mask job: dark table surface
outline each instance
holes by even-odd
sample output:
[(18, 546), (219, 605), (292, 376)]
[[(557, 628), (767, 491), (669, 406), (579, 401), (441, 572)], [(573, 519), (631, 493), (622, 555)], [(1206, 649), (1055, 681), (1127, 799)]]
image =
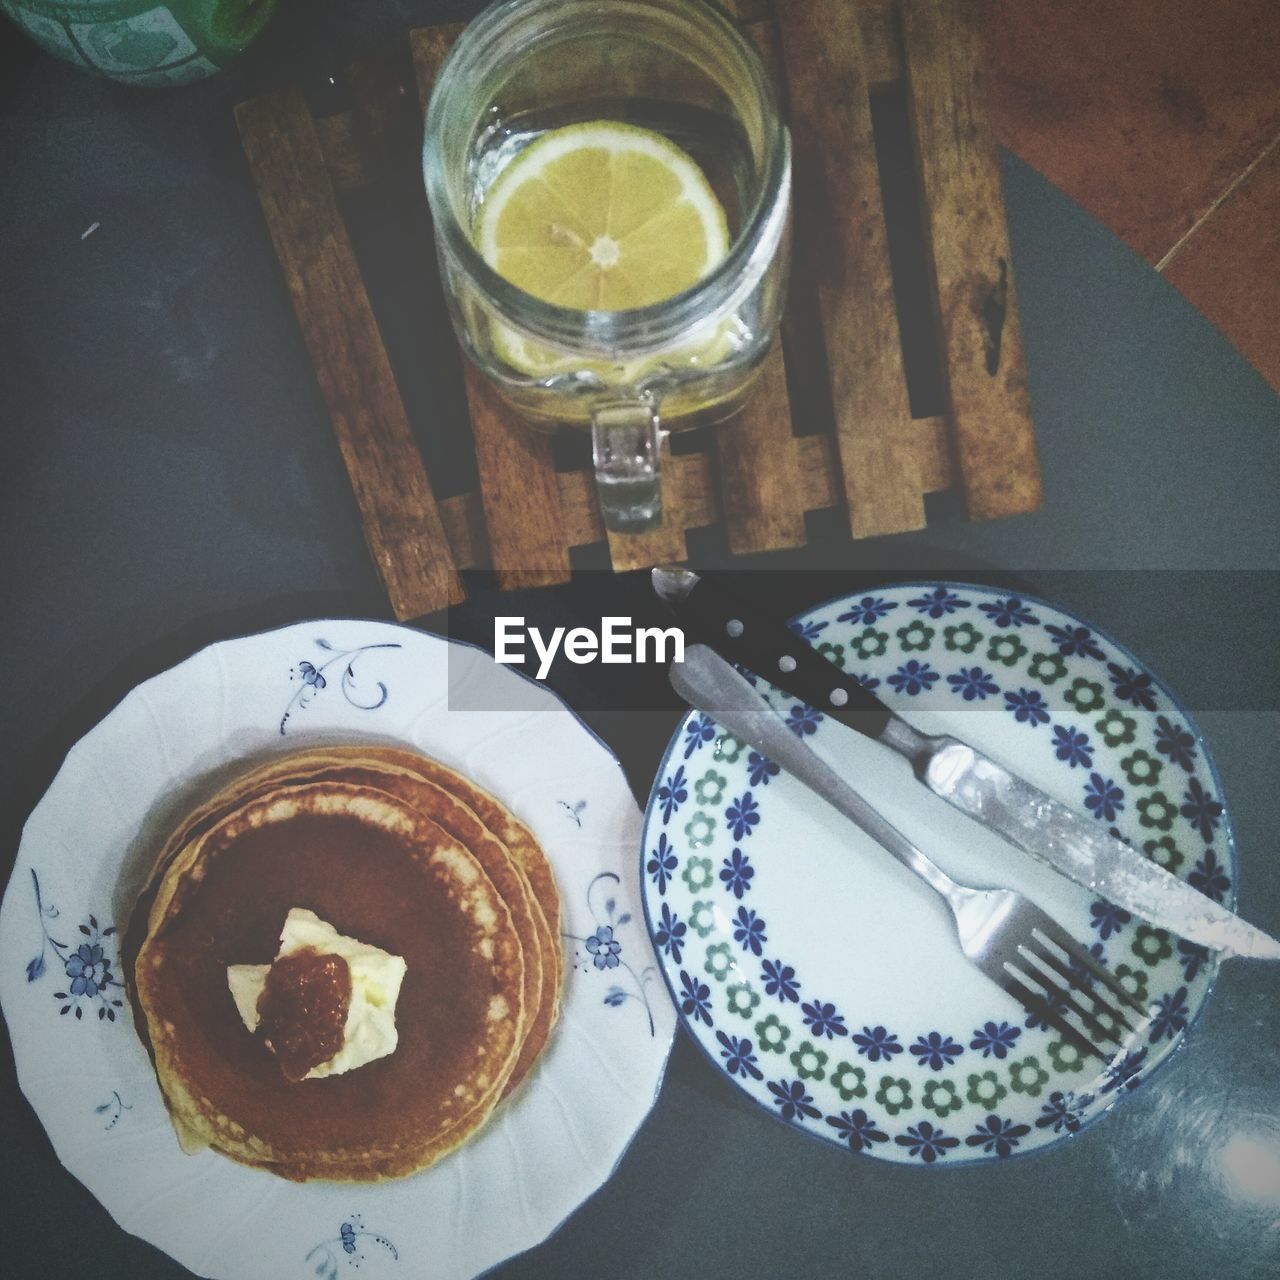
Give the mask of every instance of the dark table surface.
[[(236, 140), (230, 105), (283, 83), (324, 91), (328, 71), (354, 55), (402, 52), (408, 27), (465, 15), (472, 6), (384, 0), (315, 6), (287, 0), (261, 45), (220, 77), (177, 93), (135, 93), (89, 78), (6, 37), (0, 88), (0, 434), (0, 672), (0, 840), (8, 873), (24, 821), (70, 746), (134, 685), (211, 641), (313, 616), (390, 616), (363, 543), (355, 508)], [(851, 545), (831, 519), (813, 520), (809, 551), (761, 558), (749, 567), (780, 608), (793, 609), (868, 582), (927, 572), (1011, 584), (1077, 611), (1141, 655), (1193, 711), (1215, 755), (1234, 817), (1246, 915), (1280, 934), (1280, 874), (1275, 863), (1280, 686), (1276, 657), (1280, 400), (1217, 333), (1148, 268), (1029, 169), (1006, 157), (1005, 186), (1048, 501), (1035, 516), (983, 526), (966, 524), (942, 501), (925, 533)], [(611, 1179), (543, 1245), (494, 1271), (505, 1279), (592, 1273), (620, 1279), (847, 1275), (1228, 1277), (1274, 1275), (1280, 1267), (1280, 997), (1275, 966), (1225, 965), (1204, 1015), (1171, 1064), (1099, 1123), (1045, 1155), (948, 1173), (887, 1166), (802, 1139), (749, 1104), (679, 1033), (658, 1103)], [(2, 1067), (4, 1264), (11, 1276), (177, 1277), (189, 1273), (145, 1243), (127, 1236), (61, 1166), (17, 1087), (7, 1044)], [(560, 667), (549, 681), (616, 750), (641, 800), (680, 711), (658, 671)], [(489, 646), (496, 611), (566, 624), (651, 609), (644, 578), (585, 574), (567, 587), (502, 599), (475, 573), (469, 603), (419, 625)], [(693, 548), (706, 564), (721, 559), (713, 539)]]

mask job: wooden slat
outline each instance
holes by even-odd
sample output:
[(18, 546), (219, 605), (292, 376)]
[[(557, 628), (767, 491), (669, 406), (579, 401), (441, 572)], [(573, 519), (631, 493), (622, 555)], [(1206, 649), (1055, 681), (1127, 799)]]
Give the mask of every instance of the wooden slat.
[(465, 23), (451, 23), (410, 30), (410, 45), (421, 110), (425, 113), (432, 85), (449, 50), (464, 28)]
[(461, 601), (466, 595), (450, 560), (450, 552), (422, 459), (414, 440), (377, 325), (335, 199), (314, 125), (301, 95), (280, 92), (236, 107), (236, 120), (259, 198), (361, 513), (366, 539), (397, 618), (413, 618)]
[(782, 345), (777, 342), (765, 361), (747, 404), (736, 416), (716, 429), (713, 439), (728, 546), (731, 554), (751, 554), (769, 550), (804, 546), (806, 539), (804, 512), (806, 497), (802, 484), (792, 423)]
[(953, 464), (946, 420), (940, 416), (913, 420), (909, 434), (917, 454), (917, 463), (920, 473), (922, 488), (925, 493), (933, 493), (949, 488), (953, 483)]
[[(732, 554), (749, 554), (767, 550), (804, 546), (806, 538), (803, 504), (782, 346), (777, 343), (762, 367), (748, 403), (734, 419), (719, 428), (714, 437), (721, 487), (721, 503), (729, 548)], [(755, 21), (745, 27), (745, 34), (756, 48), (776, 86), (781, 76), (773, 22)]]
[(986, 112), (976, 0), (903, 0), (903, 33), (909, 93), (933, 263), (950, 401), (949, 419), (967, 512), (973, 520), (1028, 513), (1040, 505), (1042, 494), (996, 149)]
[(797, 256), (796, 289), (816, 288), (821, 312), (836, 432), (852, 533), (857, 538), (923, 528), (925, 518), (917, 451), (910, 438), (911, 420), (898, 333), (859, 22), (846, 0), (793, 0), (779, 7), (776, 16), (783, 47), (795, 147)]
[[(550, 443), (546, 437), (531, 430), (465, 357), (464, 373), (492, 563), (500, 588), (513, 589), (553, 584), (570, 579), (569, 548)], [(411, 31), (411, 45), (420, 103), (424, 109), (440, 66), (463, 26), (455, 24)]]
[(517, 589), (565, 582), (571, 577), (567, 540), (549, 439), (523, 423), (486, 378), (468, 361), (464, 361), (464, 375), (492, 565), (501, 589)]
[(349, 111), (315, 119), (315, 127), (330, 179), (335, 191), (346, 192), (356, 190), (369, 184), (373, 177), (366, 157), (362, 152), (356, 131), (355, 114)]
[(869, 87), (874, 88), (897, 83), (903, 79), (904, 70), (897, 19), (895, 0), (859, 0), (856, 17), (862, 33), (866, 79)]

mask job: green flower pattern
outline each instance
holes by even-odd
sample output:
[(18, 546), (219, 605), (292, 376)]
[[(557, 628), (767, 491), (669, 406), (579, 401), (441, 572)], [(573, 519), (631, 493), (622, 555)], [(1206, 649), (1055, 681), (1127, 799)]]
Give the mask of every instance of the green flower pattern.
[(989, 661), (1009, 667), (1015, 666), (1028, 651), (1026, 645), (1015, 635), (1005, 633), (993, 636), (989, 643), (986, 655)]
[(927, 651), (931, 646), (936, 630), (917, 619), (906, 626), (897, 630), (896, 634), (902, 651), (906, 653)]
[(783, 1053), (787, 1042), (791, 1034), (790, 1028), (775, 1014), (771, 1013), (761, 1021), (756, 1023), (754, 1028), (760, 1050), (771, 1053)]
[(972, 654), (984, 638), (984, 634), (970, 623), (964, 622), (945, 627), (943, 632), (944, 638), (944, 648), (949, 651), (961, 653), (967, 655)]
[(864, 661), (882, 656), (887, 652), (889, 637), (887, 632), (878, 631), (869, 626), (851, 642), (851, 648), (858, 658)]
[(723, 982), (736, 968), (734, 958), (728, 943), (717, 943), (707, 948), (704, 971), (718, 982)]
[(1082, 714), (1088, 714), (1101, 709), (1104, 704), (1103, 685), (1083, 677), (1076, 677), (1064, 694), (1065, 701)]
[(837, 667), (843, 670), (845, 666), (845, 645), (824, 642), (816, 646), (818, 652)]
[(788, 1057), (801, 1080), (823, 1080), (826, 1075), (826, 1064), (828, 1060), (828, 1053), (814, 1046), (811, 1041), (805, 1040)]
[(1158, 783), (1163, 767), (1160, 761), (1144, 750), (1138, 749), (1124, 758), (1120, 762), (1126, 778), (1131, 786), (1154, 786)]
[(1107, 746), (1113, 748), (1130, 744), (1135, 740), (1137, 723), (1135, 719), (1114, 708), (1107, 711), (1105, 715), (1095, 723), (1095, 727)]
[(922, 1100), (922, 1105), (940, 1118), (944, 1118), (953, 1111), (961, 1109), (964, 1103), (958, 1093), (955, 1083), (949, 1079), (930, 1079), (925, 1082)]
[(1035, 1054), (1028, 1056), (1009, 1065), (1010, 1088), (1016, 1093), (1021, 1093), (1033, 1098), (1039, 1097), (1045, 1084), (1050, 1078), (1050, 1073), (1041, 1067)]
[(709, 888), (714, 880), (711, 860), (707, 858), (690, 857), (680, 875), (690, 893), (699, 893)]
[(1051, 686), (1066, 676), (1068, 669), (1065, 659), (1059, 654), (1034, 653), (1027, 669), (1028, 675), (1046, 686)]
[(830, 1081), (843, 1103), (858, 1098), (864, 1098), (869, 1094), (865, 1084), (866, 1072), (862, 1067), (856, 1066), (842, 1060), (836, 1067)]
[(968, 1074), (966, 1096), (968, 1101), (980, 1107), (991, 1108), (1008, 1094), (1008, 1090), (1000, 1083), (995, 1070), (987, 1070), (980, 1073)]
[(696, 802), (702, 807), (714, 807), (720, 804), (729, 781), (726, 776), (718, 773), (714, 770), (709, 770), (694, 783), (694, 794)]
[(1171, 873), (1176, 873), (1185, 858), (1170, 835), (1166, 835), (1156, 839), (1145, 841), (1142, 846), (1144, 853), (1153, 861)]
[[(689, 919), (689, 926), (701, 939), (706, 939), (717, 928), (714, 903), (708, 900), (700, 900), (693, 903)], [(700, 881), (702, 873), (698, 872)]]
[(1177, 808), (1162, 791), (1157, 791), (1150, 795), (1141, 797), (1136, 801), (1140, 824), (1144, 827), (1167, 832), (1171, 829), (1178, 812)]
[[(1100, 1061), (1051, 1031), (1022, 1028), (1016, 1050), (1002, 1061), (969, 1047), (966, 1028), (940, 1026), (963, 1046), (951, 1070), (933, 1071), (902, 1050), (930, 1028), (899, 1027), (899, 1060), (860, 1057), (836, 1058), (841, 1042), (822, 1039), (805, 1002), (818, 1003), (803, 965), (795, 976), (800, 995), (767, 992), (782, 947), (766, 898), (732, 898), (720, 866), (739, 845), (757, 872), (751, 886), (758, 892), (772, 873), (755, 827), (753, 844), (729, 838), (724, 806), (750, 789), (769, 829), (768, 782), (748, 781), (748, 744), (724, 732), (714, 742), (671, 757), (671, 769), (685, 762), (692, 806), (664, 828), (680, 860), (666, 892), (685, 886), (670, 906), (687, 928), (685, 943), (703, 942), (682, 964), (710, 985), (714, 1025), (693, 1032), (708, 1043), (718, 1030), (751, 1037), (765, 1083), (739, 1082), (758, 1095), (770, 1080), (799, 1082), (829, 1116), (857, 1102), (892, 1136), (920, 1122), (921, 1111), (959, 1137), (995, 1114), (1033, 1127), (1022, 1149), (1054, 1140), (1055, 1130), (1036, 1123), (1058, 1093), (1107, 1098), (1096, 1082)], [(1076, 724), (1091, 734), (1087, 767), (1070, 775), (1081, 786), (1092, 772), (1121, 783), (1129, 792), (1129, 806), (1115, 821), (1118, 831), (1153, 861), (1176, 874), (1195, 861), (1180, 848), (1180, 798), (1194, 775), (1209, 789), (1202, 746), (1190, 769), (1169, 754), (1182, 722), (1157, 688), (1157, 711), (1126, 703), (1110, 686), (1105, 668), (1089, 650), (1091, 632), (1061, 626), (1052, 637), (1030, 623), (982, 628), (919, 600), (915, 617), (905, 603), (924, 591), (896, 587), (897, 610), (891, 613), (863, 598), (850, 623), (835, 622), (836, 605), (811, 643), (835, 665), (879, 682), (877, 693), (892, 703), (900, 700), (888, 680), (910, 658), (924, 654), (943, 678), (911, 700), (922, 709), (955, 705), (947, 676), (984, 662), (1001, 689), (986, 706), (1012, 715), (1034, 692), (1045, 712), (1020, 716), (1018, 734), (1047, 761), (1055, 749), (1052, 726)], [(1188, 986), (1187, 1003), (1196, 1008), (1213, 973), (1211, 964), (1184, 976), (1184, 960), (1167, 932), (1135, 920), (1101, 938), (1103, 959), (1135, 1002), (1146, 1004)], [(766, 950), (752, 953), (741, 932), (757, 914), (768, 919)], [(761, 681), (758, 686), (785, 715), (795, 701)], [(840, 1007), (851, 1037), (862, 1028), (863, 1011)], [(1159, 1061), (1179, 1037), (1147, 1047), (1149, 1062)], [(1133, 669), (1136, 661), (1122, 652), (1105, 654), (1105, 662)], [(875, 1156), (907, 1160), (892, 1141)], [(1100, 926), (1086, 916), (1075, 931), (1084, 938)], [(645, 840), (650, 851), (657, 841), (652, 826)], [(1155, 726), (1159, 714), (1175, 727)]]
[(881, 1078), (880, 1084), (874, 1096), (876, 1101), (891, 1117), (910, 1109), (912, 1105), (910, 1082), (905, 1078), (886, 1075)]

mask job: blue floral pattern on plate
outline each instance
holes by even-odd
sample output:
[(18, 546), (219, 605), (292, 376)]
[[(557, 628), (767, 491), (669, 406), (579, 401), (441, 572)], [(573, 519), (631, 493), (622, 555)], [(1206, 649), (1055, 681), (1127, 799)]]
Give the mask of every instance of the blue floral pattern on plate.
[[(941, 1007), (937, 1023), (893, 1018), (890, 1006), (852, 996), (819, 965), (807, 964), (774, 912), (794, 870), (778, 771), (702, 714), (690, 714), (668, 749), (648, 811), (644, 859), (646, 916), (674, 1000), (695, 1038), (725, 1075), (773, 1115), (855, 1153), (937, 1167), (1019, 1154), (1067, 1138), (1143, 1081), (1186, 1033), (1206, 997), (1215, 967), (1210, 953), (1138, 921), (1113, 904), (1085, 897), (1077, 918), (1061, 920), (1153, 1011), (1148, 1027), (1101, 1070), (1040, 1021), (993, 998), (989, 1010), (957, 1027)], [(1234, 875), (1233, 844), (1219, 785), (1200, 739), (1172, 695), (1133, 656), (1093, 627), (1047, 603), (980, 587), (937, 583), (893, 586), (820, 606), (792, 622), (792, 630), (844, 660), (860, 681), (905, 711), (997, 717), (1004, 747), (1088, 817), (1175, 872), (1212, 899), (1232, 903)], [(776, 710), (797, 734), (816, 743), (847, 731), (760, 681)], [(711, 749), (717, 774), (681, 803), (681, 822), (666, 822), (678, 769), (695, 753)]]

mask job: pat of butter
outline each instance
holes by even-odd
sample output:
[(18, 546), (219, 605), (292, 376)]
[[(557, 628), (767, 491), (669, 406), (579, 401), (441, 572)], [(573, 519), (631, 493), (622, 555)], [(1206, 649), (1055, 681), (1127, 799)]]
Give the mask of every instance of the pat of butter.
[[(287, 915), (276, 959), (308, 947), (323, 955), (337, 955), (346, 961), (350, 971), (352, 988), (342, 1047), (332, 1058), (310, 1070), (305, 1078), (310, 1079), (344, 1073), (390, 1054), (397, 1048), (398, 1036), (395, 1024), (395, 1007), (406, 968), (404, 959), (341, 934), (309, 910), (294, 907)], [(270, 965), (230, 965), (227, 972), (228, 985), (240, 1017), (250, 1032), (255, 1032), (259, 1022), (258, 1003), (270, 969)]]

